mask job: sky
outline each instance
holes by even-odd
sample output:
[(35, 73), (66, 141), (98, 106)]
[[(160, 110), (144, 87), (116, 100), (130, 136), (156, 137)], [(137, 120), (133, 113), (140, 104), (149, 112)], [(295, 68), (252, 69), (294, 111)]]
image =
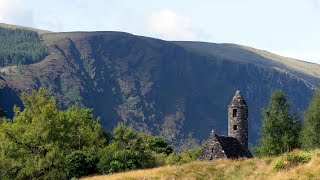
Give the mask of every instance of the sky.
[(282, 55), (320, 64), (320, 0), (85, 0), (0, 0), (0, 22), (25, 26), (59, 32), (64, 31), (120, 31), (168, 40), (202, 41), (218, 43), (236, 43), (270, 51)]

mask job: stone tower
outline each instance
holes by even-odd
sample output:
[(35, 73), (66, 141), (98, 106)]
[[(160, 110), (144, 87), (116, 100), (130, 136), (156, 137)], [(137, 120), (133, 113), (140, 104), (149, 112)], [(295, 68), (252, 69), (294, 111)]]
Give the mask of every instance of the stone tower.
[(229, 137), (233, 137), (237, 139), (243, 147), (244, 149), (248, 149), (248, 107), (239, 90), (237, 90), (233, 98), (228, 107), (228, 135)]

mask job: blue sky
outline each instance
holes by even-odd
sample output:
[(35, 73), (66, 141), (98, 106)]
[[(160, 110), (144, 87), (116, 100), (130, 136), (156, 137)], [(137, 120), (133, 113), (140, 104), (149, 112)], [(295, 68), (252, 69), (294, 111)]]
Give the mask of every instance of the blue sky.
[(320, 0), (196, 0), (86, 0), (0, 0), (0, 22), (28, 26), (55, 31), (123, 31), (139, 35), (149, 36), (169, 40), (182, 40), (205, 41), (219, 43), (237, 43), (263, 49), (283, 55), (314, 62), (320, 63)]

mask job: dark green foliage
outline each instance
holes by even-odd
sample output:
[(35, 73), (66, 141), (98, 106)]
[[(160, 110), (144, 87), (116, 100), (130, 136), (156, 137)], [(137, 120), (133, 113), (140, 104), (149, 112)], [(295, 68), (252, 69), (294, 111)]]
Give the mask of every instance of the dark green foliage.
[(85, 176), (96, 173), (97, 172), (97, 168), (96, 165), (98, 162), (98, 158), (92, 154), (84, 151), (81, 151), (77, 150), (66, 156), (66, 164), (65, 168), (68, 178), (76, 177), (77, 178), (81, 178), (79, 177)]
[(29, 64), (37, 62), (44, 58), (47, 54), (47, 51), (45, 47), (41, 42), (38, 33), (33, 31), (22, 29), (8, 29), (0, 27), (0, 66), (16, 65), (21, 64)]
[(127, 127), (124, 123), (119, 123), (117, 127), (112, 131), (113, 138), (111, 144), (102, 150), (101, 155), (100, 161), (98, 166), (100, 173), (111, 173), (125, 171), (129, 170), (155, 167), (159, 165), (164, 165), (157, 162), (164, 161), (167, 155), (173, 152), (172, 148), (164, 139), (164, 138), (143, 133), (139, 133), (131, 127)]
[(261, 156), (268, 156), (277, 155), (281, 153), (287, 152), (299, 147), (298, 139), (300, 131), (301, 124), (298, 119), (297, 115), (290, 113), (290, 105), (287, 99), (284, 94), (281, 90), (276, 90), (271, 95), (269, 104), (268, 108), (263, 110), (263, 115), (264, 117), (261, 132), (261, 138), (255, 150), (256, 155)]
[(5, 112), (0, 108), (0, 118), (5, 116)]
[(49, 96), (42, 87), (38, 92), (33, 92), (29, 95), (23, 94), (21, 98), (25, 108), (22, 112), (19, 108), (15, 107), (15, 114), (12, 120), (2, 121), (0, 125), (0, 179), (66, 179), (65, 162), (65, 157), (75, 151), (80, 150), (92, 152), (96, 152), (105, 145), (105, 139), (102, 135), (102, 130), (100, 125), (93, 116), (90, 109), (72, 107), (65, 111), (59, 110), (53, 97)]
[(310, 103), (304, 117), (304, 122), (300, 138), (300, 141), (303, 149), (312, 149), (319, 148), (320, 146), (320, 96), (320, 89), (317, 89), (315, 93), (313, 98)]
[[(14, 109), (14, 115), (13, 119), (0, 118), (0, 179), (68, 179), (74, 177), (78, 178), (92, 174), (103, 173), (110, 173), (135, 169), (148, 168), (164, 165), (164, 162), (168, 154), (172, 153), (172, 148), (163, 138), (143, 133), (139, 133), (132, 128), (120, 123), (114, 130), (112, 134), (103, 130), (97, 120), (92, 114), (92, 110), (84, 108), (72, 107), (65, 110), (59, 110), (53, 97), (49, 95), (45, 89), (41, 88), (37, 91), (33, 91), (30, 95), (24, 93), (21, 97), (24, 107), (23, 111), (16, 107)], [(107, 143), (112, 140), (110, 144)]]
[(153, 137), (149, 137), (145, 142), (148, 149), (157, 153), (163, 153), (167, 155), (171, 154), (173, 152), (173, 148), (169, 145), (168, 144), (166, 140), (163, 137), (159, 136), (155, 136)]

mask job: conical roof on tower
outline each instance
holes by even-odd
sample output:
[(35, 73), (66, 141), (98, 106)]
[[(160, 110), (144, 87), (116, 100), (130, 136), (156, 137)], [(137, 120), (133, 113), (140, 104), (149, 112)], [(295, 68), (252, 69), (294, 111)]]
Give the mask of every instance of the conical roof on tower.
[(233, 98), (228, 107), (236, 107), (247, 106), (247, 105), (241, 94), (240, 90), (237, 90)]

